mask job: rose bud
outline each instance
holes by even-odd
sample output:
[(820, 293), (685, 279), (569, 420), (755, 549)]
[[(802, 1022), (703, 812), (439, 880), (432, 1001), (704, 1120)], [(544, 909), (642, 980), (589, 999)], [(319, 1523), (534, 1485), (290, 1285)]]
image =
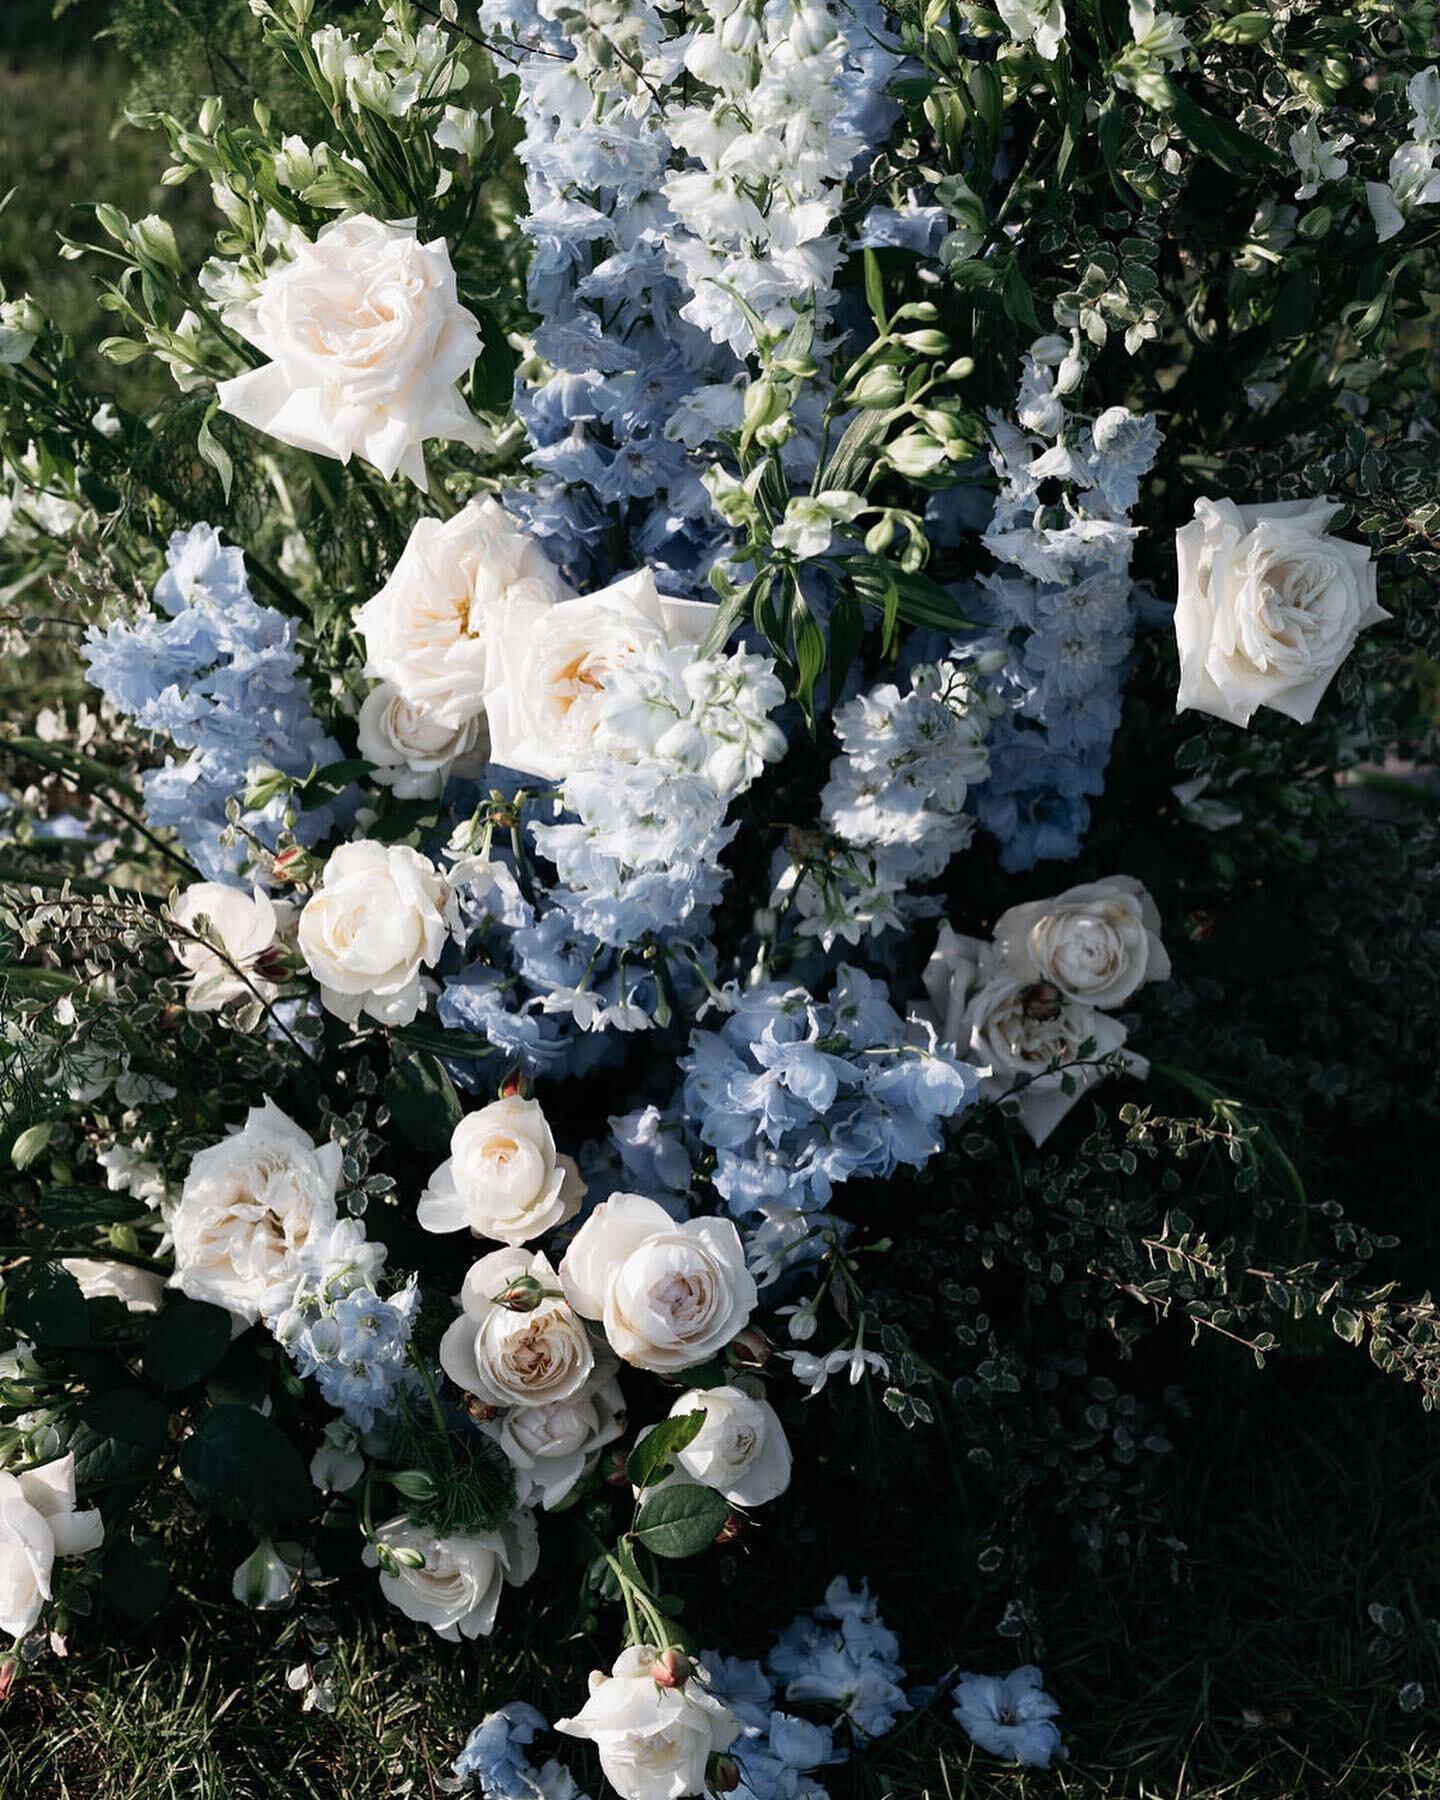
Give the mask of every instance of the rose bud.
[(729, 1755), (716, 1758), (709, 1779), (709, 1785), (712, 1791), (719, 1793), (727, 1793), (735, 1791), (740, 1785), (742, 1777), (739, 1765)]
[(731, 1511), (714, 1539), (716, 1546), (723, 1546), (732, 1542), (739, 1538), (746, 1526), (746, 1521), (741, 1514)]
[(652, 1665), (651, 1673), (657, 1685), (663, 1688), (676, 1688), (684, 1685), (693, 1670), (690, 1659), (681, 1651), (672, 1646), (665, 1649), (656, 1657)]
[(283, 881), (307, 882), (314, 871), (314, 862), (305, 849), (298, 845), (291, 845), (277, 854), (272, 860), (271, 873), (275, 879)]
[(744, 1370), (759, 1370), (764, 1368), (773, 1355), (773, 1345), (765, 1333), (757, 1327), (747, 1327), (732, 1340), (726, 1351), (726, 1358), (734, 1367)]
[(503, 1099), (514, 1097), (527, 1098), (529, 1094), (530, 1084), (523, 1071), (517, 1068), (506, 1076), (499, 1089), (499, 1097)]
[(498, 1406), (481, 1401), (476, 1395), (466, 1395), (465, 1410), (470, 1418), (478, 1422), (489, 1422), (498, 1417), (501, 1410)]
[(518, 1313), (533, 1312), (542, 1302), (545, 1296), (545, 1290), (541, 1282), (534, 1276), (527, 1273), (516, 1277), (495, 1299), (495, 1304), (507, 1310)]

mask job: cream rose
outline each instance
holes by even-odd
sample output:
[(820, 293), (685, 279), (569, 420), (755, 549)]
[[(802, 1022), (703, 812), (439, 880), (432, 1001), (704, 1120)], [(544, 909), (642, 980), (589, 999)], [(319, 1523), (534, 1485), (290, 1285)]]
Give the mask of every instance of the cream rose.
[(353, 1023), (362, 1011), (388, 1026), (410, 1023), (425, 1003), (420, 969), (437, 961), (449, 935), (453, 901), (446, 880), (425, 857), (410, 848), (364, 840), (340, 845), (329, 857), (319, 884), (300, 915), (298, 937), (300, 952), (319, 985), (325, 1009)]
[[(491, 1253), (470, 1267), (460, 1293), (461, 1315), (445, 1332), (438, 1355), (444, 1372), (462, 1389), (493, 1406), (531, 1406), (569, 1399), (586, 1390), (596, 1366), (596, 1354), (586, 1327), (559, 1290), (557, 1275), (544, 1255), (511, 1248)], [(517, 1301), (508, 1306), (499, 1302), (518, 1287)]]
[(413, 222), (389, 223), (357, 214), (322, 227), (314, 242), (297, 241), (294, 256), (271, 269), (253, 303), (227, 311), (227, 322), (271, 360), (266, 365), (217, 384), (220, 409), (291, 446), (348, 461), (354, 455), (375, 466), (387, 480), (402, 471), (423, 491), (428, 487), (423, 444), (431, 438), (454, 439), (482, 450), (488, 437), (456, 389), (482, 349), (475, 316), (460, 304), (446, 241), (419, 243)]
[(1196, 709), (1245, 727), (1257, 708), (1267, 705), (1302, 723), (1310, 721), (1325, 690), (1363, 629), (1390, 616), (1376, 601), (1376, 571), (1368, 548), (1325, 533), (1336, 504), (1322, 500), (1244, 506), (1200, 499), (1194, 520), (1177, 532), (1178, 589), (1175, 623), (1181, 670), (1176, 710)]
[(498, 503), (485, 497), (471, 502), (447, 521), (427, 517), (418, 521), (388, 582), (355, 616), (366, 643), (368, 676), (391, 683), (408, 702), (424, 709), (442, 724), (459, 728), (484, 713), (487, 643), (495, 620), (508, 602), (541, 613), (572, 593), (537, 542), (517, 528)]
[(319, 1146), (268, 1098), (262, 1107), (251, 1109), (243, 1127), (194, 1156), (170, 1222), (176, 1264), (169, 1283), (191, 1297), (226, 1307), (242, 1325), (278, 1314), (291, 1301), (303, 1251), (338, 1222), (335, 1196), (341, 1172), (342, 1149), (335, 1142)]
[[(1095, 1059), (1120, 1051), (1128, 1034), (1114, 1016), (1070, 999), (1052, 982), (1030, 980), (1006, 967), (992, 946), (954, 933), (949, 926), (942, 926), (936, 949), (925, 971), (924, 982), (940, 1036), (982, 1071), (982, 1093), (994, 1100), (1014, 1093), (1021, 1123), (1037, 1145), (1042, 1144), (1085, 1091), (1103, 1076), (1089, 1061), (1084, 1067), (1053, 1068), (1056, 1063), (1073, 1064), (1081, 1043), (1092, 1042)], [(1138, 1077), (1148, 1072), (1145, 1060), (1127, 1052), (1127, 1067)], [(1073, 1091), (1064, 1091), (1067, 1076)]]
[[(792, 1462), (790, 1448), (779, 1417), (771, 1405), (735, 1386), (725, 1385), (684, 1394), (672, 1407), (669, 1417), (676, 1418), (701, 1410), (706, 1416), (697, 1436), (674, 1456), (672, 1472), (656, 1486), (687, 1480), (716, 1489), (734, 1506), (755, 1507), (775, 1499), (789, 1487)], [(642, 1441), (653, 1427), (642, 1433), (637, 1441)]]
[(568, 1399), (515, 1407), (497, 1418), (480, 1420), (480, 1429), (497, 1443), (514, 1469), (519, 1504), (554, 1508), (568, 1495), (578, 1481), (596, 1465), (601, 1449), (621, 1436), (626, 1426), (623, 1395), (613, 1374), (614, 1363), (607, 1357), (581, 1392)]
[(98, 1510), (76, 1510), (74, 1455), (68, 1455), (17, 1475), (0, 1472), (0, 1632), (17, 1639), (33, 1629), (51, 1593), (51, 1574), (56, 1557), (80, 1555), (100, 1547), (104, 1537), (103, 1521)]
[(597, 1670), (590, 1675), (590, 1697), (576, 1717), (556, 1720), (555, 1730), (595, 1743), (604, 1774), (624, 1800), (669, 1800), (704, 1792), (709, 1758), (730, 1748), (741, 1730), (733, 1713), (706, 1688), (703, 1668), (696, 1664), (683, 1685), (662, 1685), (655, 1679), (658, 1650), (649, 1646), (632, 1646), (621, 1653), (608, 1676)]
[(120, 1300), (131, 1311), (145, 1313), (158, 1311), (162, 1303), (165, 1283), (160, 1274), (124, 1263), (84, 1258), (66, 1258), (60, 1265), (75, 1278), (85, 1299), (113, 1298)]
[(489, 751), (484, 719), (478, 715), (457, 726), (447, 725), (427, 709), (405, 699), (391, 683), (379, 683), (364, 699), (357, 722), (358, 751), (372, 766), (376, 780), (402, 799), (437, 797), (450, 777), (480, 774)]
[(1031, 982), (1049, 982), (1069, 1000), (1108, 1010), (1123, 1005), (1144, 982), (1169, 978), (1170, 962), (1160, 937), (1160, 916), (1153, 900), (1138, 879), (1117, 876), (1071, 888), (1052, 899), (1022, 904), (1003, 913), (992, 932), (999, 958), (1017, 975)]
[(462, 1118), (452, 1134), (450, 1158), (435, 1171), (416, 1208), (419, 1224), (430, 1232), (446, 1232), (467, 1228), (477, 1237), (492, 1238), (516, 1247), (574, 1216), (584, 1195), (584, 1184), (572, 1159), (557, 1153), (551, 1131), (539, 1102), (511, 1095)]
[(504, 766), (554, 781), (589, 766), (595, 757), (598, 705), (606, 675), (649, 645), (698, 645), (706, 634), (718, 608), (708, 603), (672, 599), (659, 593), (648, 569), (628, 576), (598, 593), (543, 606), (522, 595), (511, 596), (489, 624), (485, 682), (493, 759)]
[(258, 886), (251, 892), (215, 882), (198, 882), (183, 891), (170, 910), (176, 923), (187, 931), (200, 932), (205, 925), (212, 943), (192, 938), (173, 941), (176, 957), (193, 975), (186, 996), (186, 1006), (197, 1011), (217, 1010), (234, 1000), (274, 994), (276, 986), (257, 973), (256, 963), (275, 946), (287, 909), (279, 908)]
[(622, 1192), (601, 1203), (578, 1231), (560, 1266), (560, 1283), (573, 1308), (584, 1317), (602, 1321), (609, 1344), (623, 1360), (663, 1374), (700, 1364), (716, 1354), (745, 1326), (756, 1303), (756, 1291), (735, 1226), (727, 1219), (706, 1216), (677, 1224), (654, 1200)]
[(376, 1536), (389, 1554), (383, 1561), (373, 1546), (367, 1546), (363, 1558), (368, 1565), (381, 1567), (380, 1586), (387, 1600), (410, 1619), (429, 1625), (439, 1636), (453, 1642), (491, 1634), (503, 1586), (522, 1586), (538, 1566), (538, 1534), (532, 1514), (517, 1510), (497, 1531), (441, 1537), (402, 1517), (380, 1527)]

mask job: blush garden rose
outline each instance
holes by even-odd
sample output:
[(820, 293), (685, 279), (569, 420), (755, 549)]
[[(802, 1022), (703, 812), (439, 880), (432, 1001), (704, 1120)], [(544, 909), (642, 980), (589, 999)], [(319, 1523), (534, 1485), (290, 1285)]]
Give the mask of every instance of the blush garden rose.
[[(461, 1289), (462, 1314), (445, 1332), (438, 1353), (443, 1370), (458, 1386), (490, 1406), (533, 1406), (573, 1398), (587, 1388), (597, 1365), (596, 1352), (583, 1321), (559, 1291), (557, 1275), (543, 1254), (508, 1248), (480, 1259), (469, 1269)], [(512, 1293), (518, 1296), (518, 1304), (506, 1302)]]
[(672, 1373), (712, 1358), (745, 1326), (756, 1303), (756, 1285), (747, 1268), (739, 1234), (729, 1219), (705, 1216), (677, 1224), (655, 1200), (622, 1192), (601, 1203), (577, 1232), (560, 1266), (560, 1283), (577, 1314), (602, 1321), (609, 1344), (624, 1361), (655, 1372)]
[(1362, 630), (1390, 616), (1377, 602), (1375, 567), (1369, 549), (1325, 532), (1338, 507), (1324, 500), (1239, 506), (1228, 500), (1200, 499), (1193, 520), (1176, 533), (1178, 581), (1175, 627), (1181, 665), (1176, 710), (1195, 709), (1246, 727), (1257, 708), (1270, 707), (1306, 724)]
[(352, 1024), (363, 1012), (385, 1025), (408, 1025), (425, 1004), (420, 970), (437, 960), (450, 934), (451, 893), (445, 879), (424, 856), (409, 847), (362, 840), (339, 846), (329, 857), (320, 881), (299, 917), (298, 944), (307, 966), (319, 984), (325, 1010)]
[(468, 1228), (475, 1236), (520, 1246), (574, 1216), (585, 1189), (574, 1160), (559, 1154), (540, 1103), (516, 1095), (500, 1099), (460, 1120), (452, 1133), (450, 1158), (435, 1171), (416, 1208), (418, 1221), (427, 1231), (444, 1232)]
[(440, 437), (484, 449), (487, 437), (456, 389), (482, 350), (476, 317), (459, 302), (448, 246), (442, 238), (422, 246), (411, 222), (387, 223), (361, 213), (323, 226), (314, 242), (298, 241), (293, 257), (270, 270), (253, 305), (231, 310), (229, 322), (270, 360), (263, 366), (217, 384), (220, 409), (286, 444), (347, 462), (356, 455), (390, 478), (402, 472), (424, 492), (428, 486), (423, 445)]

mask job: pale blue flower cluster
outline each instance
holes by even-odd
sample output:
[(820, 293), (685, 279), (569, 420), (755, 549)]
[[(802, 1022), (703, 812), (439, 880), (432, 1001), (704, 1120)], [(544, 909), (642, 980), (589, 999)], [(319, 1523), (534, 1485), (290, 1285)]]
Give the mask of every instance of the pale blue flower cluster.
[(1034, 1665), (1024, 1665), (1003, 1678), (962, 1673), (953, 1691), (955, 1719), (976, 1745), (989, 1754), (1025, 1766), (1048, 1769), (1054, 1761), (1067, 1759), (1068, 1754), (1054, 1720), (1061, 1710), (1057, 1702), (1043, 1690), (1043, 1673)]
[(899, 1714), (911, 1709), (904, 1691), (905, 1670), (899, 1663), (899, 1641), (884, 1624), (866, 1582), (856, 1591), (840, 1576), (827, 1587), (824, 1604), (792, 1621), (771, 1652), (766, 1664), (788, 1701), (830, 1704), (844, 1712), (860, 1740), (889, 1732)]
[(732, 1010), (719, 1030), (699, 1029), (692, 1034), (679, 1110), (715, 1157), (714, 1185), (738, 1218), (768, 1207), (804, 1211), (825, 1206), (836, 1183), (863, 1177), (885, 1178), (899, 1165), (920, 1166), (941, 1147), (941, 1122), (975, 1100), (979, 1083), (972, 1068), (925, 1039), (894, 1010), (882, 983), (854, 968), (841, 964), (828, 1000), (819, 1001), (803, 988), (769, 982), (734, 994)]
[(991, 414), (992, 464), (1000, 480), (999, 497), (983, 543), (1007, 569), (983, 581), (977, 599), (990, 631), (969, 653), (986, 666), (1003, 712), (990, 731), (990, 779), (975, 798), (979, 821), (1001, 844), (1001, 863), (1012, 872), (1078, 854), (1121, 717), (1121, 682), (1133, 641), (1135, 609), (1129, 565), (1136, 530), (1128, 520), (1161, 440), (1154, 418), (1114, 406), (1090, 421), (1070, 411), (1065, 402), (1083, 373), (1075, 346), (1059, 336), (1037, 341), (1025, 362), (1015, 423)]
[[(537, 482), (506, 497), (577, 585), (612, 574), (611, 545), (623, 541), (675, 593), (699, 589), (726, 538), (699, 478), (719, 433), (740, 426), (746, 351), (753, 347), (736, 292), (763, 314), (788, 315), (797, 299), (823, 313), (844, 245), (838, 221), (842, 177), (861, 146), (884, 137), (896, 113), (883, 89), (895, 59), (879, 45), (883, 11), (874, 1), (807, 8), (756, 7), (755, 40), (804, 33), (806, 42), (781, 57), (730, 52), (703, 7), (686, 16), (683, 34), (670, 10), (634, 0), (620, 22), (602, 5), (555, 8), (540, 0), (481, 0), (478, 16), (488, 38), (515, 46), (529, 206), (522, 226), (532, 243), (527, 296), (538, 319), (534, 358), (517, 383), (515, 406), (530, 439)], [(724, 155), (726, 141), (745, 138), (754, 167)], [(830, 230), (814, 230), (817, 207), (832, 219)], [(803, 433), (790, 454), (804, 455)]]
[(301, 1258), (303, 1272), (288, 1308), (271, 1322), (271, 1329), (303, 1377), (314, 1379), (323, 1397), (360, 1431), (369, 1431), (386, 1414), (407, 1377), (409, 1341), (419, 1303), (419, 1291), (414, 1278), (387, 1300), (376, 1291), (386, 1257), (384, 1247), (366, 1240), (360, 1223), (353, 1219), (343, 1219), (307, 1247)]
[(454, 877), (473, 952), (458, 970), (444, 977), (437, 1010), (442, 1024), (482, 1033), (512, 1062), (532, 1074), (585, 1073), (612, 1052), (601, 1034), (647, 1030), (670, 1005), (695, 998), (709, 979), (713, 912), (728, 878), (719, 858), (739, 827), (725, 820), (732, 804), (786, 745), (770, 716), (785, 697), (769, 659), (742, 651), (708, 658), (655, 646), (641, 651), (609, 676), (599, 707), (599, 758), (563, 783), (557, 822), (532, 821), (525, 827), (538, 853), (557, 873), (554, 883), (532, 882), (528, 897), (510, 866), (487, 844), (483, 855), (459, 860)]
[(587, 1800), (573, 1779), (558, 1762), (551, 1758), (537, 1768), (529, 1752), (536, 1736), (548, 1729), (547, 1722), (536, 1708), (517, 1700), (487, 1715), (471, 1733), (452, 1766), (455, 1779), (479, 1793), (481, 1800)]
[[(173, 829), (181, 846), (205, 879), (224, 880), (244, 870), (249, 854), (243, 837), (225, 844), (228, 802), (245, 793), (252, 771), (275, 770), (296, 778), (340, 760), (342, 753), (314, 716), (291, 619), (252, 599), (240, 549), (223, 545), (215, 528), (202, 523), (171, 537), (166, 570), (155, 590), (156, 612), (89, 630), (85, 648), (89, 678), (120, 712), (190, 755), (143, 776), (146, 818), (153, 826)], [(273, 848), (284, 819), (284, 802), (279, 796), (262, 809), (242, 813), (245, 828)], [(297, 813), (293, 827), (298, 842), (318, 843), (336, 823), (337, 808), (325, 806)]]

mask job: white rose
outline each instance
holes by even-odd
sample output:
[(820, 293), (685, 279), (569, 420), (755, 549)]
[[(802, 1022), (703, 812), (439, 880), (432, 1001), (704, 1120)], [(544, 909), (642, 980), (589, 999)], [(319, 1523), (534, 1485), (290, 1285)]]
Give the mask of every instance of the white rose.
[(1069, 999), (1106, 1010), (1122, 1006), (1144, 982), (1167, 979), (1171, 965), (1159, 935), (1161, 919), (1153, 900), (1138, 879), (1120, 875), (1071, 888), (1052, 899), (1022, 904), (1003, 913), (993, 929), (995, 949), (1012, 972), (1028, 981), (1052, 983)]
[[(408, 1618), (428, 1625), (449, 1642), (489, 1635), (493, 1628), (503, 1585), (520, 1586), (530, 1579), (539, 1561), (538, 1533), (532, 1514), (519, 1510), (496, 1531), (441, 1537), (403, 1517), (380, 1527), (376, 1537), (393, 1552), (403, 1553), (393, 1573), (382, 1569), (379, 1584), (387, 1600)], [(370, 1566), (380, 1566), (374, 1547), (366, 1546), (364, 1561)], [(405, 1566), (418, 1557), (418, 1566)]]
[(707, 603), (672, 599), (659, 593), (649, 570), (630, 575), (595, 594), (543, 606), (524, 595), (511, 595), (488, 624), (486, 694), (493, 758), (505, 767), (557, 781), (594, 763), (599, 701), (606, 675), (647, 646), (699, 645), (708, 631), (717, 608)]
[(60, 1265), (76, 1279), (85, 1299), (113, 1298), (122, 1301), (130, 1311), (143, 1313), (157, 1312), (162, 1304), (165, 1282), (160, 1274), (131, 1265), (107, 1260), (67, 1257)]
[(440, 794), (448, 778), (480, 774), (488, 754), (488, 742), (483, 715), (478, 715), (457, 726), (448, 725), (427, 709), (407, 700), (390, 683), (381, 683), (371, 690), (362, 705), (357, 723), (359, 753), (372, 765), (377, 782), (392, 789), (399, 799), (431, 798)]
[(97, 1510), (76, 1511), (74, 1455), (68, 1455), (17, 1475), (0, 1472), (0, 1632), (17, 1639), (32, 1630), (51, 1592), (51, 1574), (55, 1557), (80, 1555), (100, 1547), (104, 1536), (103, 1520)]
[(745, 1326), (756, 1303), (756, 1291), (735, 1226), (727, 1219), (706, 1216), (677, 1224), (654, 1200), (623, 1192), (600, 1204), (575, 1236), (560, 1266), (560, 1284), (578, 1314), (602, 1321), (610, 1345), (625, 1361), (663, 1374), (700, 1364), (719, 1352)]
[(268, 1098), (261, 1108), (251, 1108), (243, 1128), (195, 1155), (170, 1222), (176, 1266), (169, 1283), (193, 1298), (223, 1306), (245, 1324), (278, 1313), (288, 1304), (301, 1271), (300, 1256), (313, 1241), (329, 1233), (338, 1220), (335, 1197), (341, 1171), (342, 1149), (334, 1142), (319, 1146)]
[(411, 704), (423, 707), (443, 724), (459, 727), (484, 713), (487, 638), (493, 621), (509, 599), (543, 611), (572, 593), (537, 541), (518, 529), (494, 499), (473, 500), (447, 521), (427, 517), (418, 521), (388, 582), (357, 612), (356, 623), (367, 645), (366, 675), (391, 683)]
[[(1056, 1062), (1072, 1064), (1081, 1043), (1093, 1042), (1095, 1059), (1120, 1051), (1127, 1038), (1124, 1026), (1112, 1015), (1067, 998), (1056, 985), (1014, 974), (992, 946), (958, 935), (945, 924), (923, 978), (940, 1036), (982, 1071), (982, 1093), (996, 1100), (1013, 1092), (1021, 1123), (1036, 1145), (1042, 1144), (1089, 1086), (1102, 1078), (1102, 1072), (1090, 1065), (1051, 1070)], [(1128, 1071), (1141, 1077), (1149, 1070), (1144, 1059), (1127, 1052)], [(1073, 1091), (1064, 1091), (1067, 1076)]]
[[(674, 1456), (672, 1472), (657, 1487), (688, 1479), (719, 1491), (733, 1506), (756, 1507), (775, 1499), (790, 1486), (792, 1456), (780, 1419), (771, 1404), (729, 1384), (685, 1394), (671, 1407), (671, 1419), (700, 1410), (707, 1416), (695, 1438)], [(649, 1435), (650, 1428), (640, 1434), (637, 1443)]]
[(522, 1506), (537, 1504), (553, 1509), (568, 1495), (578, 1481), (595, 1466), (602, 1448), (624, 1434), (625, 1410), (621, 1389), (611, 1373), (615, 1365), (608, 1360), (595, 1372), (586, 1388), (571, 1398), (513, 1408), (497, 1418), (479, 1420), (479, 1429), (496, 1442), (515, 1470), (517, 1497)]
[(258, 886), (251, 893), (222, 883), (199, 882), (184, 890), (171, 909), (175, 922), (187, 930), (200, 932), (202, 919), (223, 950), (223, 955), (210, 943), (191, 939), (174, 941), (174, 952), (193, 977), (186, 994), (186, 1007), (201, 1011), (217, 1010), (235, 999), (272, 995), (276, 987), (256, 973), (255, 963), (275, 945), (286, 909), (279, 909)]
[(624, 1800), (668, 1800), (704, 1792), (709, 1758), (728, 1749), (740, 1733), (737, 1718), (704, 1686), (704, 1671), (697, 1665), (682, 1686), (662, 1686), (653, 1678), (658, 1651), (648, 1646), (631, 1646), (619, 1655), (609, 1676), (597, 1671), (591, 1673), (589, 1699), (576, 1717), (556, 1720), (555, 1730), (594, 1742), (605, 1775)]
[(1324, 500), (1246, 506), (1200, 499), (1194, 520), (1177, 532), (1178, 588), (1175, 623), (1181, 670), (1177, 710), (1196, 709), (1245, 727), (1258, 706), (1269, 706), (1302, 723), (1307, 723), (1361, 630), (1391, 616), (1376, 603), (1376, 572), (1368, 548), (1327, 534), (1324, 529), (1337, 507)]
[[(597, 1360), (588, 1330), (566, 1299), (560, 1296), (556, 1273), (544, 1255), (513, 1248), (495, 1252), (475, 1262), (465, 1277), (460, 1296), (462, 1314), (445, 1332), (438, 1355), (443, 1370), (460, 1388), (493, 1406), (532, 1406), (571, 1398), (588, 1389)], [(527, 1311), (498, 1304), (499, 1298), (526, 1281), (536, 1284), (530, 1295), (539, 1302)]]
[(360, 214), (324, 226), (313, 243), (298, 239), (292, 259), (278, 264), (266, 277), (253, 304), (227, 310), (227, 321), (271, 360), (265, 366), (217, 384), (220, 408), (284, 443), (347, 462), (356, 454), (388, 479), (400, 471), (426, 491), (425, 440), (444, 437), (484, 449), (487, 436), (455, 388), (482, 350), (475, 317), (459, 301), (447, 245), (442, 238), (421, 246), (412, 223), (388, 223)]
[(575, 1215), (584, 1194), (584, 1184), (572, 1159), (556, 1152), (554, 1139), (539, 1102), (517, 1096), (503, 1098), (462, 1119), (452, 1133), (450, 1158), (435, 1171), (416, 1208), (419, 1225), (431, 1232), (446, 1232), (468, 1228), (475, 1236), (496, 1239), (513, 1246), (523, 1244)]
[(350, 1023), (363, 1011), (383, 1024), (408, 1024), (425, 1003), (420, 969), (437, 961), (449, 936), (452, 899), (445, 877), (422, 855), (410, 848), (364, 840), (340, 845), (329, 857), (317, 888), (300, 915), (298, 941), (305, 962), (320, 985), (324, 1008)]

